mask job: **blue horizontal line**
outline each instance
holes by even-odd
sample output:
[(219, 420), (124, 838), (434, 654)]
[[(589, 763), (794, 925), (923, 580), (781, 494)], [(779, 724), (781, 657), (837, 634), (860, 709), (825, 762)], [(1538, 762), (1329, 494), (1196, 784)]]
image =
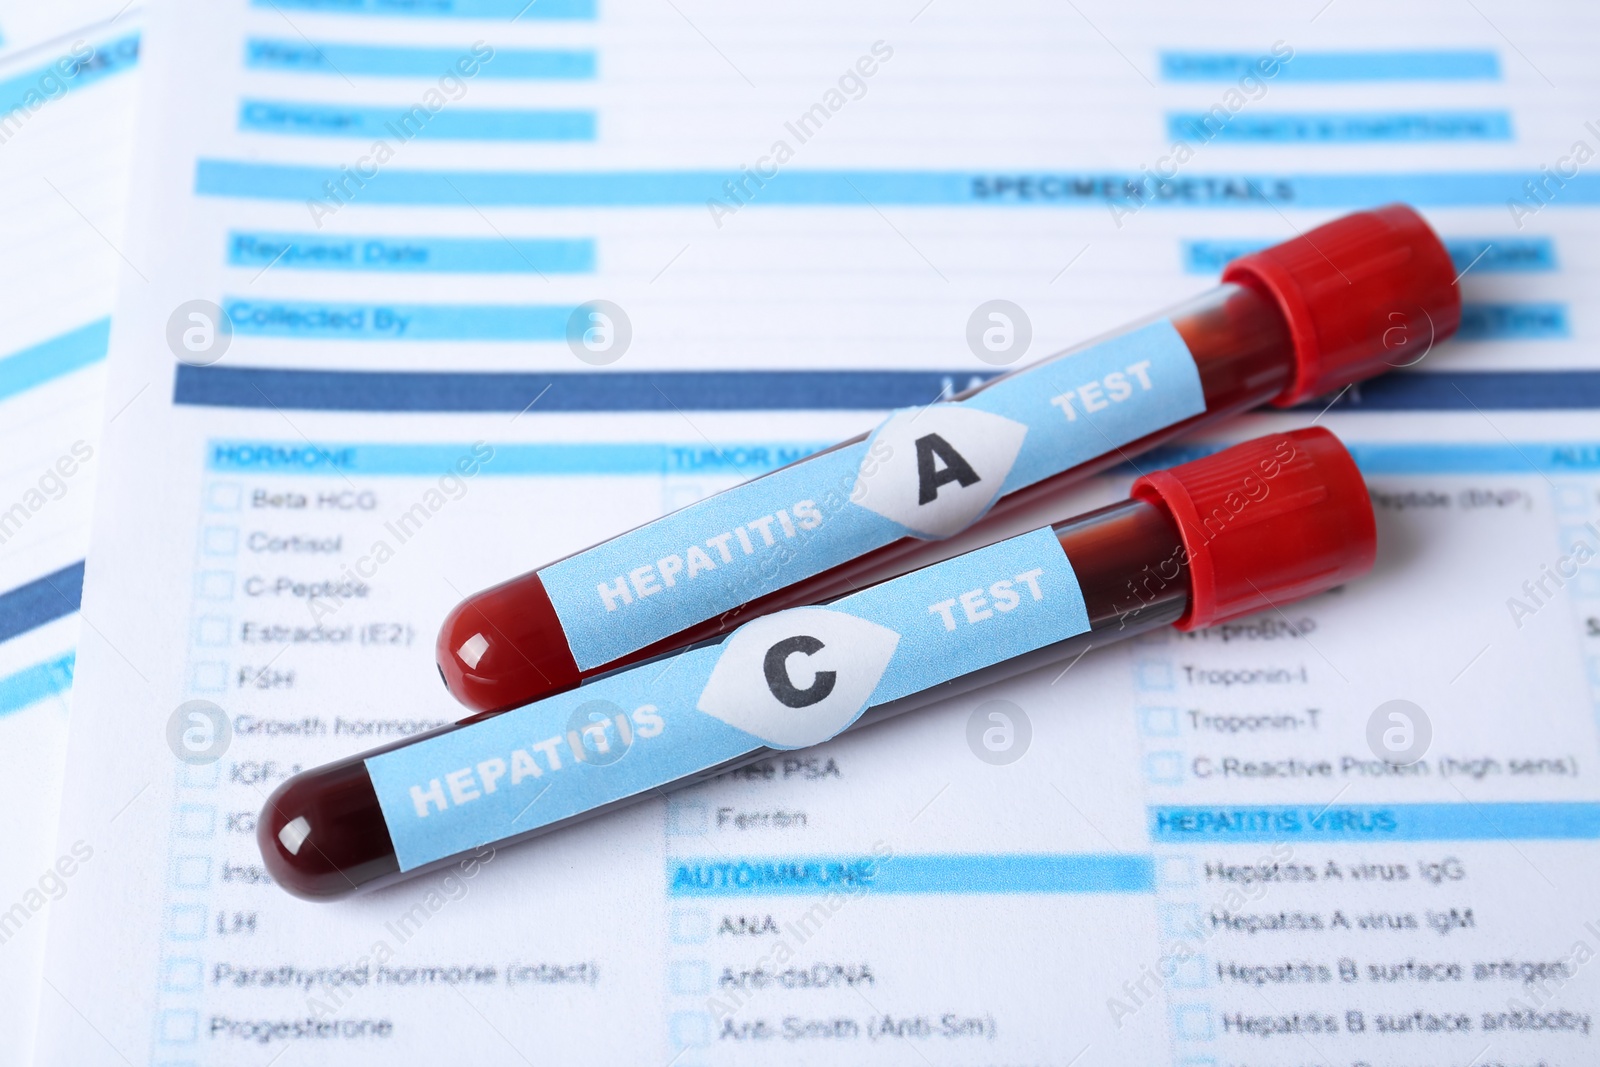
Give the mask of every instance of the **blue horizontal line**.
[(0, 643), (78, 611), (81, 599), (85, 563), (80, 560), (59, 570), (36, 579), (0, 595)]
[(593, 20), (596, 16), (597, 0), (462, 0), (251, 0), (253, 6), (282, 8), (360, 16), (492, 19), (510, 20), (514, 18), (536, 20), (572, 19)]
[(84, 88), (107, 77), (127, 71), (137, 64), (140, 46), (140, 35), (130, 35), (83, 49), (65, 54), (50, 64), (0, 82), (0, 143), (9, 138), (31, 114), (70, 91)]
[(895, 856), (794, 856), (668, 859), (667, 871), (670, 896), (698, 898), (741, 896), (816, 895), (862, 891), (874, 894), (1026, 894), (1150, 893), (1154, 889), (1153, 858), (1145, 855), (1093, 854), (993, 854), (979, 855), (927, 854)]
[[(934, 397), (967, 388), (984, 376), (931, 370), (571, 372), (430, 372), (285, 369), (230, 366), (197, 367), (181, 364), (177, 369), (173, 402), (184, 405), (343, 411), (522, 411), (538, 400), (533, 412), (835, 410), (879, 411), (928, 402)], [(1600, 371), (1393, 373), (1350, 388), (1334, 405), (1334, 410), (1383, 411), (1600, 409)], [(1325, 400), (1306, 404), (1305, 410), (1322, 410)]]
[(1272, 245), (1270, 241), (1230, 238), (1218, 239), (1184, 240), (1181, 245), (1184, 271), (1188, 273), (1213, 275), (1218, 274), (1233, 260)]
[(1147, 817), (1151, 841), (1164, 844), (1268, 843), (1287, 840), (1340, 841), (1475, 841), (1514, 840), (1592, 840), (1600, 837), (1600, 802), (1464, 802), (1379, 805), (1299, 805), (1186, 807), (1150, 807)]
[(1173, 113), (1167, 119), (1168, 136), (1178, 140), (1263, 143), (1336, 143), (1448, 141), (1505, 141), (1512, 137), (1509, 117), (1505, 112), (1473, 111), (1446, 111), (1399, 113), (1230, 113), (1221, 105), (1212, 112)]
[(0, 358), (0, 399), (4, 399), (103, 360), (109, 345), (110, 319), (104, 318)]
[(768, 471), (808, 456), (834, 443), (730, 443), (713, 446), (682, 446), (643, 443), (497, 444), (485, 459), (485, 447), (464, 442), (417, 445), (257, 440), (214, 440), (208, 443), (207, 470), (219, 473), (272, 473), (302, 476), (432, 476), (460, 470), (463, 462), (476, 467), (476, 473), (488, 476), (526, 476), (702, 474), (743, 474)]
[[(1458, 272), (1486, 273), (1539, 272), (1556, 270), (1557, 266), (1553, 243), (1546, 237), (1502, 237), (1487, 238), (1445, 238), (1444, 243)], [(1219, 274), (1231, 260), (1268, 246), (1271, 242), (1241, 239), (1185, 240), (1182, 246), (1184, 271), (1196, 274)]]
[(1558, 267), (1553, 242), (1546, 237), (1501, 237), (1488, 238), (1457, 238), (1444, 240), (1457, 271), (1479, 273), (1514, 273), (1554, 271)]
[(937, 396), (966, 388), (975, 376), (934, 371), (706, 371), (509, 373), (505, 372), (396, 372), (295, 370), (179, 364), (174, 389), (174, 403), (187, 405), (346, 411), (520, 411), (531, 408), (532, 413), (627, 411), (884, 410), (928, 402)]
[[(737, 442), (707, 446), (604, 442), (573, 444), (496, 444), (486, 459), (481, 445), (470, 442), (411, 444), (256, 439), (252, 440), (219, 439), (208, 442), (207, 469), (216, 473), (264, 473), (330, 477), (433, 476), (460, 469), (461, 461), (475, 462), (478, 473), (489, 476), (584, 476), (588, 475), (727, 474), (771, 470), (815, 453), (833, 442)], [(1600, 470), (1600, 439), (1593, 442), (1375, 444), (1347, 442), (1359, 467), (1366, 475), (1503, 474), (1585, 475)], [(1138, 462), (1139, 469), (1166, 468), (1210, 455), (1226, 446), (1222, 443), (1196, 442), (1164, 446), (1143, 455)]]
[(309, 302), (255, 301), (237, 297), (224, 297), (224, 306), (235, 334), (309, 339), (366, 341), (379, 340), (430, 341), (444, 340), (557, 341), (564, 339), (572, 308), (552, 306), (322, 304)]
[(1591, 473), (1600, 469), (1600, 440), (1594, 443), (1568, 442), (1533, 442), (1514, 445), (1456, 444), (1424, 445), (1361, 445), (1351, 451), (1360, 467), (1366, 474), (1560, 474)]
[(552, 80), (593, 79), (596, 74), (596, 58), (593, 50), (528, 50), (494, 49), (491, 58), (481, 58), (473, 47), (443, 48), (380, 46), (281, 39), (250, 38), (245, 46), (247, 68), (338, 76), (435, 77), (453, 75), (459, 83), (461, 78)]
[[(455, 470), (462, 461), (473, 461), (479, 473), (492, 476), (645, 475), (681, 473), (734, 473), (775, 469), (828, 447), (832, 442), (730, 443), (704, 447), (638, 443), (498, 444), (487, 459), (471, 442), (407, 445), (380, 443), (225, 439), (208, 442), (207, 470), (220, 473), (270, 473), (309, 476), (430, 476)], [(1348, 444), (1359, 466), (1368, 475), (1587, 473), (1600, 469), (1600, 442), (1594, 444), (1535, 442), (1501, 445), (1466, 443), (1416, 444)], [(1173, 445), (1154, 450), (1139, 461), (1140, 468), (1169, 467), (1214, 453), (1225, 445), (1198, 443)]]
[(1289, 59), (1280, 61), (1270, 53), (1170, 52), (1161, 53), (1161, 77), (1168, 81), (1195, 82), (1233, 82), (1247, 75), (1265, 76), (1277, 81), (1319, 82), (1457, 80), (1499, 80), (1501, 73), (1497, 54), (1489, 51), (1355, 51), (1347, 52), (1297, 52)]
[[(1574, 475), (1600, 471), (1600, 438), (1593, 442), (1529, 442), (1499, 445), (1464, 442), (1429, 444), (1371, 444), (1347, 442), (1351, 454), (1363, 474), (1383, 476), (1454, 474)], [(1139, 457), (1138, 469), (1166, 468), (1208, 456), (1227, 446), (1222, 443), (1197, 442), (1163, 446)], [(1126, 464), (1120, 469), (1131, 476), (1137, 472)]]
[(52, 660), (40, 663), (0, 678), (0, 715), (11, 713), (33, 705), (47, 698), (71, 690), (75, 664), (75, 653), (69, 652)]
[(1464, 341), (1521, 340), (1542, 340), (1563, 339), (1570, 336), (1566, 305), (1559, 303), (1528, 303), (1470, 304), (1463, 305), (1458, 338)]
[[(1030, 172), (809, 171), (787, 169), (758, 189), (751, 180), (747, 206), (835, 205), (1002, 206), (1103, 207), (1108, 204), (1198, 208), (1249, 207), (1352, 208), (1399, 200), (1421, 207), (1504, 206), (1512, 199), (1531, 213), (1542, 208), (1523, 188), (1525, 182), (1544, 180), (1537, 172), (1459, 172), (1377, 174), (1195, 175), (1159, 182), (1142, 173)], [(713, 201), (725, 210), (743, 210), (727, 191), (741, 175), (726, 171), (514, 172), (407, 170), (388, 168), (338, 198), (365, 204), (579, 206), (692, 206), (704, 209)], [(203, 195), (298, 201), (330, 201), (329, 184), (350, 181), (338, 169), (205, 159), (197, 163), (196, 192)], [(1572, 207), (1600, 205), (1600, 176), (1585, 174), (1567, 179), (1548, 206)]]
[(448, 140), (521, 141), (592, 141), (595, 137), (595, 115), (591, 111), (434, 108), (421, 103), (409, 107), (320, 105), (293, 101), (244, 100), (240, 105), (239, 124), (240, 130), (298, 136), (343, 137), (365, 140), (394, 138), (403, 143), (417, 137)]
[(307, 233), (235, 232), (229, 233), (227, 261), (230, 265), (275, 270), (325, 270), (427, 273), (591, 273), (595, 268), (595, 242), (588, 238), (559, 239), (523, 238), (460, 239), (425, 235), (320, 235)]
[[(1334, 403), (1331, 410), (1362, 411), (1571, 410), (1600, 409), (1600, 371), (1580, 370), (1556, 370), (1548, 371), (1496, 371), (1420, 373), (1392, 373), (1354, 386)], [(1303, 407), (1321, 409), (1320, 404), (1312, 403)]]

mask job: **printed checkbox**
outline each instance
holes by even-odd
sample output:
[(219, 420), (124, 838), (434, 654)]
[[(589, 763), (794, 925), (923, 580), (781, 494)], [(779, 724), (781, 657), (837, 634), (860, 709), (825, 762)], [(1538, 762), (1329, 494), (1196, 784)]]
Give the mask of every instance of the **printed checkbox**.
[(204, 499), (206, 510), (216, 512), (238, 511), (242, 502), (242, 487), (235, 483), (217, 482), (207, 486)]
[(687, 996), (708, 994), (710, 988), (710, 967), (705, 961), (697, 960), (673, 961), (669, 970), (669, 988), (673, 994)]
[(1589, 495), (1585, 486), (1577, 484), (1564, 483), (1554, 486), (1552, 496), (1554, 508), (1558, 514), (1567, 515), (1581, 514), (1588, 509)]
[(192, 1043), (198, 1039), (198, 1014), (191, 1010), (166, 1010), (159, 1015), (157, 1026), (158, 1040), (163, 1043)]
[(179, 783), (183, 788), (200, 789), (208, 789), (216, 787), (220, 780), (221, 760), (206, 764), (181, 763), (179, 772)]
[(1157, 873), (1158, 883), (1164, 888), (1188, 888), (1197, 884), (1197, 874), (1193, 858), (1186, 856), (1162, 856), (1157, 859)]
[(1135, 680), (1138, 687), (1145, 690), (1172, 690), (1175, 686), (1175, 676), (1171, 664), (1161, 661), (1139, 661), (1135, 667)]
[(690, 909), (680, 908), (673, 911), (669, 919), (670, 935), (673, 942), (683, 944), (696, 944), (706, 942), (711, 937), (711, 919), (709, 913), (701, 909)]
[(697, 1048), (707, 1046), (710, 1042), (712, 1023), (711, 1017), (703, 1012), (676, 1012), (670, 1018), (669, 1028), (671, 1045), (676, 1048)]
[(1193, 940), (1203, 935), (1204, 931), (1199, 905), (1192, 903), (1171, 903), (1158, 906), (1159, 926), (1163, 940)]
[(218, 661), (201, 661), (193, 664), (190, 671), (189, 688), (194, 691), (217, 692), (227, 689), (229, 680), (227, 663)]
[(206, 888), (210, 884), (211, 870), (211, 858), (204, 856), (177, 856), (172, 860), (171, 875), (171, 883), (175, 888), (190, 889)]
[(1163, 957), (1161, 973), (1171, 975), (1167, 982), (1171, 988), (1188, 989), (1196, 989), (1205, 988), (1210, 982), (1210, 964), (1204, 955), (1195, 955)]
[[(1596, 534), (1585, 524), (1564, 525), (1560, 531), (1559, 548), (1563, 555), (1571, 554), (1580, 546), (1585, 546), (1591, 554), (1598, 548)], [(1571, 560), (1565, 565), (1569, 568), (1575, 568), (1577, 561)]]
[(199, 959), (187, 957), (174, 957), (164, 960), (162, 967), (161, 987), (164, 991), (181, 993), (199, 991), (203, 981), (203, 965)]
[(203, 904), (180, 904), (169, 906), (167, 915), (166, 934), (169, 940), (186, 941), (203, 940), (206, 931), (207, 909)]
[(216, 647), (228, 645), (231, 631), (231, 618), (224, 616), (201, 616), (194, 623), (194, 644), (201, 647)]
[(1145, 736), (1160, 737), (1178, 736), (1180, 728), (1180, 720), (1178, 708), (1169, 706), (1146, 706), (1139, 709), (1140, 732)]
[(709, 814), (707, 806), (701, 801), (669, 800), (666, 815), (666, 831), (669, 835), (680, 836), (696, 836), (706, 834), (709, 829)]
[(209, 526), (204, 528), (201, 540), (201, 553), (208, 556), (236, 556), (238, 551), (238, 529), (230, 526)]
[(1209, 1004), (1196, 1003), (1175, 1005), (1172, 1009), (1172, 1031), (1177, 1040), (1190, 1041), (1209, 1041), (1215, 1038), (1212, 1009)]
[(178, 836), (189, 838), (204, 838), (213, 836), (215, 831), (216, 817), (215, 808), (209, 805), (183, 804), (177, 807), (172, 831)]
[(229, 571), (204, 570), (196, 573), (194, 580), (194, 594), (196, 598), (215, 601), (232, 599), (234, 594), (234, 574)]
[(1149, 783), (1159, 785), (1178, 785), (1184, 782), (1184, 757), (1181, 752), (1171, 751), (1156, 751), (1146, 755), (1144, 761), (1145, 776)]

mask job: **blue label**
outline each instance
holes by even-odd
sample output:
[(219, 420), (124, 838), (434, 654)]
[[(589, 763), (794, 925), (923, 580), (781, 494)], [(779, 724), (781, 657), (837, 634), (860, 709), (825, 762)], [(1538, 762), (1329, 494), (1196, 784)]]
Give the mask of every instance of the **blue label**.
[(791, 609), (754, 620), (719, 643), (620, 671), (570, 692), (365, 760), (403, 871), (665, 785), (763, 747), (789, 749), (820, 743), (849, 727), (866, 710), (1087, 631), (1089, 620), (1077, 579), (1052, 530), (1045, 528), (924, 568), (824, 606)]
[(908, 536), (939, 539), (957, 533), (981, 517), (999, 497), (1043, 480), (1204, 411), (1205, 399), (1194, 360), (1171, 322), (1163, 320), (1005, 377), (966, 400), (897, 411), (864, 442), (823, 453), (783, 470), (738, 486), (538, 571), (580, 669), (591, 669)]

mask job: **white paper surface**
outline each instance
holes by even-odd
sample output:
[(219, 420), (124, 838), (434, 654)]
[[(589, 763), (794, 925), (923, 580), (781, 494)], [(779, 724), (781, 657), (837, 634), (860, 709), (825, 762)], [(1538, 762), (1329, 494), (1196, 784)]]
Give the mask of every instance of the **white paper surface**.
[[(58, 853), (83, 855), (52, 913), (38, 1063), (380, 1063), (461, 1056), (490, 1062), (1589, 1063), (1595, 857), (1596, 572), (1559, 563), (1600, 514), (1593, 414), (1561, 407), (1592, 389), (1593, 180), (1586, 172), (1512, 212), (1501, 175), (1565, 164), (1592, 100), (1593, 16), (1574, 5), (1240, 8), (931, 4), (786, 13), (617, 0), (590, 19), (335, 16), (283, 5), (173, 3), (152, 13), (127, 260), (113, 334), (105, 436)], [(1380, 566), (1366, 581), (1249, 625), (1122, 646), (495, 857), (489, 865), (333, 905), (302, 904), (263, 882), (250, 821), (284, 776), (458, 715), (430, 663), (434, 628), (459, 597), (874, 423), (869, 401), (803, 412), (710, 409), (823, 403), (826, 375), (754, 378), (743, 371), (928, 373), (849, 382), (890, 407), (993, 369), (966, 345), (968, 317), (988, 299), (1022, 306), (1036, 357), (1206, 287), (1219, 243), (1278, 241), (1350, 207), (1413, 196), (1448, 241), (1496, 246), (1461, 281), (1479, 338), (1428, 354), (1412, 399), (1363, 388), (1364, 411), (1321, 416), (1356, 448), (1380, 501)], [(1429, 129), (1431, 141), (1205, 143), (1182, 170), (1187, 205), (1112, 211), (1094, 191), (1170, 152), (1172, 116), (1206, 111), (1232, 91), (1267, 131)], [(911, 892), (836, 898), (693, 894), (725, 864), (876, 855), (911, 889), (969, 861), (1016, 892)], [(327, 136), (364, 106), (403, 110), (453, 86), (433, 75), (361, 73), (403, 60), (350, 46), (472, 51), (483, 40), (497, 55), (381, 162), (370, 137)], [(546, 313), (596, 299), (624, 309), (632, 342), (596, 381)], [(173, 311), (197, 299), (234, 305), (244, 323), (214, 366), (180, 369), (166, 338)], [(1268, 54), (1279, 40), (1331, 80), (1177, 81), (1197, 53)], [(223, 707), (233, 734), (220, 760), (197, 768), (168, 747), (174, 711), (197, 698)], [(1368, 724), (1398, 698), (1430, 726), (1423, 772), (1386, 772)], [(594, 78), (486, 77), (495, 61), (535, 48), (595, 53)], [(494, 273), (392, 269), (442, 237), (465, 239)], [(1072, 193), (1066, 203), (972, 204), (972, 182), (1022, 178)], [(352, 69), (318, 73), (242, 66), (254, 38), (279, 58), (311, 42)], [(581, 113), (509, 120), (515, 130), (594, 131), (594, 141), (482, 140), (489, 109)], [(273, 166), (324, 166), (342, 184), (318, 199), (240, 194), (285, 188)], [(640, 204), (661, 189), (704, 188), (678, 172), (727, 173), (726, 200)], [(364, 590), (316, 620), (293, 584), (352, 580)], [(391, 269), (310, 269), (330, 233)], [(385, 328), (250, 333), (307, 313)], [(497, 456), (472, 480), (440, 479), (478, 441)], [(1145, 872), (1121, 893), (1088, 885), (1107, 861)], [(1232, 436), (1312, 421), (1311, 411), (1241, 421)], [(1108, 478), (1060, 505), (1063, 516), (1122, 491)], [(282, 233), (307, 235), (276, 264), (250, 260)], [(460, 189), (448, 203), (388, 203), (439, 191), (438, 170)], [(983, 741), (1010, 718), (1013, 763)], [(785, 203), (854, 184), (853, 202)], [(589, 204), (515, 203), (552, 189)], [(1281, 841), (1241, 841), (1251, 825), (1279, 826)], [(1574, 574), (1530, 597), (1546, 566)], [(804, 141), (787, 129), (819, 104)], [(484, 390), (483, 371), (525, 375)], [(441, 410), (462, 395), (488, 410)], [(761, 187), (742, 168), (781, 172)]]
[(2, 5), (0, 11), (0, 193), (8, 207), (0, 216), (0, 286), (6, 294), (0, 308), (0, 492), (0, 793), (16, 816), (0, 828), (0, 894), (8, 918), (0, 922), (0, 1000), (13, 1007), (15, 1024), (0, 1028), (0, 1063), (29, 1063), (50, 901), (64, 890), (53, 870), (56, 808), (64, 766), (67, 696), (73, 676), (77, 607), (97, 462), (106, 348), (117, 268), (136, 81), (132, 64), (120, 61), (102, 78), (63, 81), (58, 65), (138, 39), (138, 11), (100, 5)]

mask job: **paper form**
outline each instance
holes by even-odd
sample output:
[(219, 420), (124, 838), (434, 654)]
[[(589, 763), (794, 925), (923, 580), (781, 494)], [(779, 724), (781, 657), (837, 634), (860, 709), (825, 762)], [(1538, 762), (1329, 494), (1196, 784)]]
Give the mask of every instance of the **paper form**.
[(0, 999), (15, 1007), (17, 1021), (0, 1035), (0, 1063), (29, 1063), (50, 896), (60, 895), (53, 878), (55, 819), (66, 741), (66, 713), (102, 412), (103, 369), (116, 270), (133, 108), (139, 20), (137, 11), (90, 10), (79, 5), (0, 6), (0, 192), (8, 206), (0, 221), (6, 255), (0, 271), (0, 447), (5, 457), (0, 466), (0, 779), (8, 807), (24, 815), (0, 828), (0, 899), (23, 906), (0, 924)]
[(132, 25), (142, 12), (142, 4), (120, 0), (60, 0), (47, 4), (32, 4), (15, 0), (0, 3), (0, 57), (19, 56), (35, 49), (48, 48), (63, 37), (109, 24)]
[[(1196, 16), (1179, 7), (928, 6), (867, 13), (834, 4), (776, 21), (729, 5), (558, 2), (339, 5), (175, 3), (154, 13), (123, 295), (114, 318), (107, 426), (59, 850), (75, 863), (52, 915), (40, 1063), (382, 1062), (448, 1056), (502, 1062), (1244, 1063), (1587, 1062), (1596, 804), (1592, 574), (1549, 580), (1597, 515), (1588, 291), (1596, 185), (1586, 171), (1525, 193), (1582, 138), (1592, 17), (1562, 4), (1485, 12), (1361, 5)], [(439, 619), (459, 598), (995, 372), (966, 342), (974, 311), (998, 298), (1024, 309), (1033, 357), (1203, 288), (1233, 248), (1281, 239), (1341, 211), (1400, 197), (1425, 209), (1461, 259), (1469, 335), (1319, 416), (1351, 441), (1379, 493), (1382, 553), (1375, 577), (1275, 617), (1113, 649), (476, 863), (347, 903), (306, 905), (265, 884), (251, 831), (264, 796), (289, 773), (422, 730), (459, 714), (435, 679), (429, 646)], [(881, 879), (862, 896), (805, 893), (792, 872), (878, 857)], [(1219, 129), (1159, 184), (1146, 175), (1194, 123)], [(1430, 739), (1404, 773), (1376, 755), (1416, 741), (1425, 716)], [(1241, 81), (1281, 41), (1294, 51), (1270, 82)], [(1060, 506), (1064, 516), (1125, 488), (1108, 477)], [(1320, 417), (1312, 410), (1241, 422), (1235, 436)], [(457, 457), (493, 452), (471, 480), (446, 476)], [(314, 617), (312, 589), (337, 589), (339, 610)]]

